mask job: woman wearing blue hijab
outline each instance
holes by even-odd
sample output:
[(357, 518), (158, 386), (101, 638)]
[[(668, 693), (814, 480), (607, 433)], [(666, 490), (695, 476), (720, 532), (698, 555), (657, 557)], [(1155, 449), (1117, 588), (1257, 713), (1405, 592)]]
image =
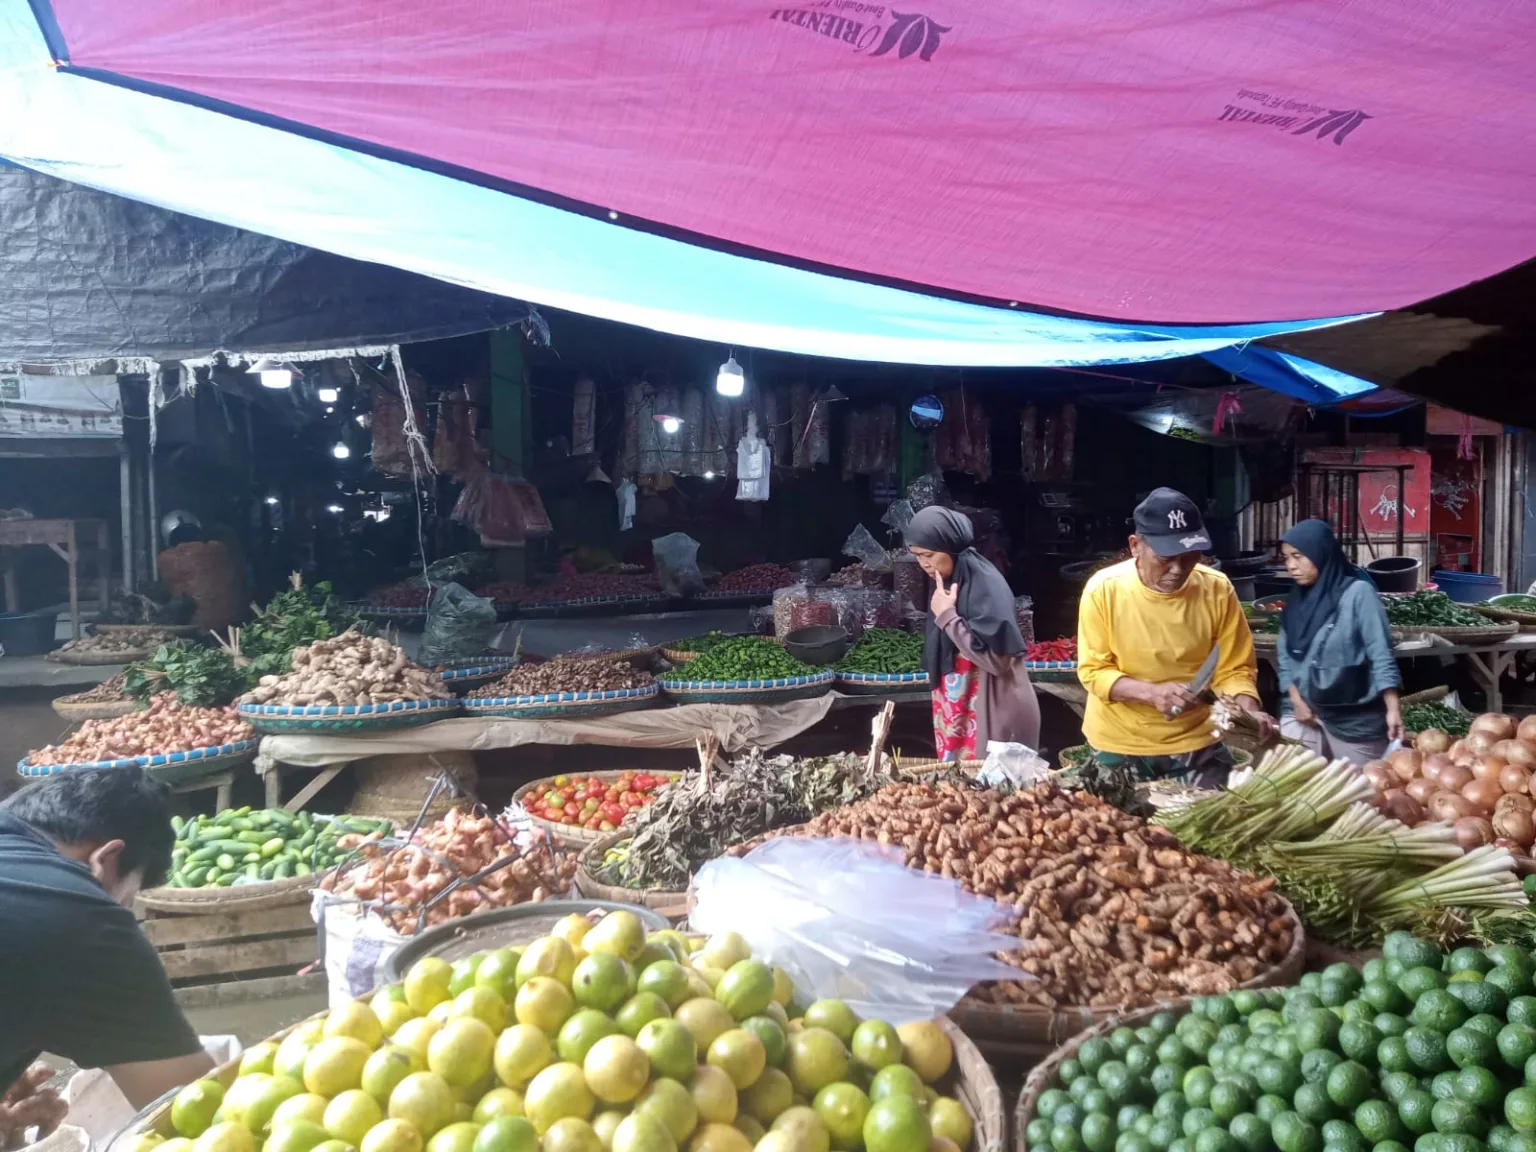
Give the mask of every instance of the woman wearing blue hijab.
[(1297, 524), (1281, 537), (1281, 551), (1287, 570), (1296, 583), (1282, 610), (1278, 647), (1280, 686), (1284, 696), (1280, 731), (1329, 759), (1342, 758), (1360, 765), (1381, 757), (1391, 741), (1403, 735), (1399, 693), (1401, 681), (1392, 648), (1388, 623), (1377, 590), (1367, 574), (1349, 561), (1327, 523), (1312, 518)]

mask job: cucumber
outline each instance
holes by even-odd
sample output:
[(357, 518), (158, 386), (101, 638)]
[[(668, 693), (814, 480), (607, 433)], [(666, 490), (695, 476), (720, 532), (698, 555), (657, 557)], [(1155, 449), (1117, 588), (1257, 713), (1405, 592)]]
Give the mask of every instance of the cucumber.
[(185, 825), (183, 818), (178, 815), (173, 814), (171, 818), (171, 825), (178, 834), (182, 831)]
[(216, 860), (219, 853), (217, 848), (211, 847), (201, 848), (189, 854), (186, 861), (187, 865), (206, 865)]
[(211, 869), (204, 867), (200, 867), (189, 870), (184, 876), (186, 887), (200, 887), (204, 884)]
[(232, 885), (237, 875), (236, 873), (225, 873), (218, 878), (216, 885), (222, 887), (227, 887)]
[(247, 878), (256, 879), (260, 879), (260, 864), (257, 862), (250, 862), (245, 865), (244, 874)]
[(242, 858), (242, 862), (248, 864), (254, 862), (259, 863), (263, 858), (258, 851), (252, 851), (245, 854)]
[(208, 868), (204, 876), (204, 885), (210, 885), (216, 883), (217, 879), (223, 874), (224, 870), (216, 866)]
[(230, 853), (222, 853), (217, 857), (216, 862), (221, 871), (231, 871), (235, 866), (235, 859)]
[(230, 822), (230, 827), (237, 832), (248, 832), (253, 830), (254, 826), (248, 817), (237, 817)]
[(273, 874), (273, 880), (279, 880), (288, 878), (293, 874), (292, 867), (288, 861), (284, 860), (277, 861)]
[(293, 876), (306, 876), (312, 874), (312, 868), (302, 860), (298, 860), (293, 865)]
[(248, 850), (250, 846), (244, 841), (233, 839), (224, 839), (215, 842), (211, 845), (221, 853), (233, 853), (242, 854)]

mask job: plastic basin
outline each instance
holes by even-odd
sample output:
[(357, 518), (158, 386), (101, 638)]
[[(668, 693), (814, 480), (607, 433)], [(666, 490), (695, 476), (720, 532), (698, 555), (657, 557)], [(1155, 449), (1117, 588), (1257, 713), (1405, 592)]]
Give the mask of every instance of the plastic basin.
[(1489, 574), (1444, 570), (1435, 570), (1433, 576), (1440, 589), (1454, 601), (1462, 603), (1479, 603), (1504, 592), (1502, 577)]
[(5, 656), (12, 657), (34, 656), (51, 651), (55, 646), (56, 614), (49, 612), (0, 614), (0, 644)]
[(1418, 557), (1394, 556), (1373, 560), (1366, 565), (1366, 571), (1381, 592), (1390, 593), (1412, 593), (1418, 588), (1422, 564)]

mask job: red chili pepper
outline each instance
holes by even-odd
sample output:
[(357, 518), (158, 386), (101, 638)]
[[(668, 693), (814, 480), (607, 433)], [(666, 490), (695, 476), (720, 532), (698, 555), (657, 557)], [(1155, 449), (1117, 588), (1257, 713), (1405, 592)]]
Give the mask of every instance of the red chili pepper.
[(1026, 653), (1026, 659), (1032, 662), (1075, 662), (1077, 658), (1077, 642), (1075, 638), (1069, 637), (1049, 641), (1037, 642), (1029, 646)]

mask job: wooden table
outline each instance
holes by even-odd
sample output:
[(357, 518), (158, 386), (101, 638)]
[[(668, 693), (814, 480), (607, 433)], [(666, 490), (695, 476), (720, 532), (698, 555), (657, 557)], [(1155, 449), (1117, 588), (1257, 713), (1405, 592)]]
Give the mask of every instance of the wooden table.
[[(1536, 653), (1536, 633), (1518, 633), (1492, 644), (1467, 645), (1450, 643), (1430, 634), (1421, 639), (1397, 642), (1392, 649), (1398, 660), (1439, 657), (1456, 658), (1464, 662), (1486, 697), (1487, 711), (1503, 712), (1502, 677), (1513, 669), (1517, 659), (1523, 653)], [(1265, 646), (1258, 649), (1258, 655), (1278, 670), (1278, 656), (1275, 647)]]
[(79, 519), (32, 519), (0, 521), (0, 563), (3, 567), (3, 579), (6, 611), (20, 612), (19, 594), (16, 581), (14, 549), (31, 546), (46, 546), (65, 561), (68, 567), (68, 586), (73, 639), (81, 637), (81, 622), (79, 610), (79, 542), (94, 534), (100, 589), (100, 609), (105, 612), (109, 603), (111, 566), (107, 523), (101, 520)]

